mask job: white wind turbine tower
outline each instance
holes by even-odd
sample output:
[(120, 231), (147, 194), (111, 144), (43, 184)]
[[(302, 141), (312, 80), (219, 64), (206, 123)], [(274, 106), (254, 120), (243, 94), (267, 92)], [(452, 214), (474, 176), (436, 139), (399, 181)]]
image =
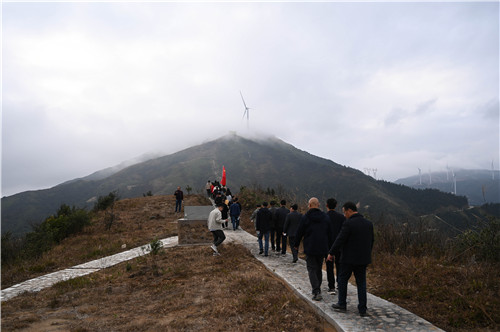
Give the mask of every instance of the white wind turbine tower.
[(247, 129), (249, 129), (249, 112), (250, 108), (248, 107), (247, 106), (244, 100), (241, 90), (240, 89), (240, 93), (245, 109), (243, 116), (244, 119), (246, 114), (247, 120)]
[(454, 195), (458, 194), (456, 192), (456, 176), (453, 170), (453, 169), (451, 170), (452, 174), (454, 187)]
[(491, 164), (492, 176), (492, 180), (494, 180), (494, 160), (492, 160)]
[(422, 185), (422, 177), (421, 170), (422, 169), (418, 168), (419, 172), (419, 184)]

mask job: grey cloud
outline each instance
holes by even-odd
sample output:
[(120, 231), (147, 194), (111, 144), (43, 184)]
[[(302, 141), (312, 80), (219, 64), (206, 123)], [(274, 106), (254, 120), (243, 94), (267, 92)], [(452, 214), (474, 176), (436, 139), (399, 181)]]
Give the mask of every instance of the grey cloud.
[(500, 108), (499, 99), (497, 98), (498, 99), (493, 99), (489, 101), (480, 107), (479, 107), (478, 111), (482, 114), (482, 117), (488, 120), (492, 120), (494, 121), (498, 124), (500, 116)]
[[(469, 160), (492, 153), (491, 132), (498, 129), (498, 4), (430, 3), (146, 3), (65, 3), (21, 4), (7, 3), (4, 10), (3, 107), (3, 188), (44, 186), (79, 177), (150, 151), (172, 152), (224, 134), (231, 130), (241, 131), (246, 128), (239, 89), (251, 109), (250, 128), (283, 138), (296, 146), (346, 165), (383, 169), (388, 174), (397, 168), (400, 173), (404, 167), (393, 162), (404, 158), (429, 158), (446, 150), (453, 158)], [(473, 125), (473, 130), (488, 133), (475, 156), (459, 155), (445, 143), (453, 140), (453, 146), (460, 146)], [(56, 48), (60, 40), (67, 40), (85, 54)], [(449, 125), (440, 122), (458, 107), (465, 117), (455, 117)], [(44, 162), (65, 155), (67, 162)], [(473, 116), (469, 116), (472, 105), (480, 105)], [(372, 158), (365, 164), (358, 161), (365, 156)], [(85, 71), (79, 66), (88, 62), (90, 68)], [(497, 121), (472, 121), (476, 117)], [(60, 50), (75, 57), (61, 57)]]
[(424, 102), (418, 105), (417, 106), (414, 112), (415, 115), (422, 115), (430, 111), (431, 109), (436, 103), (438, 99), (436, 98), (435, 98)]

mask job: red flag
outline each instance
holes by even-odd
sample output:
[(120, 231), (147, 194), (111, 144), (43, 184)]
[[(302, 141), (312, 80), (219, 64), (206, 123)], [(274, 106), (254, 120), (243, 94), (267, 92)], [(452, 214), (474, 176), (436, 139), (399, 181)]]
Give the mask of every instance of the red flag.
[(224, 165), (223, 167), (222, 176), (221, 185), (224, 186), (226, 185), (226, 171)]

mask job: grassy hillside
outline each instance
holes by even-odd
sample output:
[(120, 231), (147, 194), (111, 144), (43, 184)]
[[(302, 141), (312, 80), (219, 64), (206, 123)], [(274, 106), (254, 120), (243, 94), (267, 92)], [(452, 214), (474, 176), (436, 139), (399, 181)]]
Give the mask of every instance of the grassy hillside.
[[(41, 331), (57, 326), (72, 331), (117, 330), (216, 330), (275, 330), (278, 325), (281, 331), (333, 331), (329, 325), (255, 259), (241, 246), (222, 244), (222, 259), (214, 259), (209, 248), (205, 246), (183, 247), (166, 249), (157, 256), (138, 258), (88, 276), (66, 281), (35, 294), (23, 294), (2, 304), (2, 330), (27, 329)], [(368, 291), (406, 308), (443, 329), (452, 332), (481, 331), (494, 331), (500, 329), (500, 286), (498, 262), (482, 262), (469, 247), (457, 256), (450, 250), (437, 254), (428, 250), (437, 243), (446, 248), (446, 244), (438, 234), (424, 232), (415, 237), (415, 228), (411, 225), (390, 225), (375, 223), (376, 238), (372, 264), (368, 270)], [(173, 212), (175, 203), (172, 196), (153, 196), (119, 200), (113, 209), (118, 218), (109, 231), (105, 227), (106, 212), (99, 212), (84, 231), (65, 239), (38, 259), (17, 261), (9, 265), (2, 261), (2, 288), (44, 274), (122, 251), (123, 244), (128, 249), (146, 244), (158, 238), (164, 238), (178, 234), (176, 220), (180, 215)], [(243, 210), (241, 226), (253, 233), (253, 225), (249, 220), (253, 208)], [(208, 202), (204, 196), (190, 195), (185, 198), (188, 205), (204, 205)], [(302, 205), (299, 212), (306, 212), (306, 207)], [(500, 236), (499, 229), (491, 235)]]

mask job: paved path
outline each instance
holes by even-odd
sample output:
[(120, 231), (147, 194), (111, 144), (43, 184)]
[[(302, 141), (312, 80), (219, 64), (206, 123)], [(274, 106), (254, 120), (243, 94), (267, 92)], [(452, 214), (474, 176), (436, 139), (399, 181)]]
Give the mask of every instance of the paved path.
[[(368, 294), (368, 317), (360, 317), (357, 312), (357, 296), (356, 287), (348, 285), (348, 307), (346, 313), (340, 313), (333, 310), (330, 305), (336, 302), (336, 295), (330, 295), (326, 293), (326, 273), (323, 273), (323, 300), (318, 302), (312, 300), (311, 289), (304, 260), (300, 259), (297, 263), (291, 263), (292, 259), (291, 254), (287, 253), (285, 257), (271, 253), (269, 257), (258, 255), (258, 246), (256, 237), (242, 230), (232, 231), (225, 231), (227, 240), (243, 244), (269, 270), (287, 282), (295, 292), (307, 302), (323, 317), (333, 325), (339, 331), (403, 331), (407, 332), (426, 331), (443, 331), (423, 319), (396, 305), (372, 295)], [(61, 281), (89, 274), (148, 253), (150, 249), (148, 245), (110, 256), (29, 280), (1, 291), (1, 301), (8, 300), (26, 291), (35, 292)], [(165, 247), (172, 247), (178, 244), (177, 236), (161, 240)]]
[[(70, 268), (45, 275), (32, 279), (26, 281), (8, 288), (1, 290), (1, 301), (6, 301), (24, 292), (36, 292), (48, 287), (52, 287), (55, 283), (90, 274), (97, 271), (146, 254), (150, 252), (151, 249), (149, 244), (144, 246), (136, 248), (113, 255), (79, 265)], [(171, 237), (166, 239), (161, 240), (163, 247), (172, 247), (178, 244), (178, 237)]]
[(251, 251), (253, 255), (271, 271), (288, 283), (295, 292), (312, 306), (317, 312), (334, 326), (339, 331), (403, 331), (407, 332), (424, 331), (443, 331), (425, 320), (394, 304), (368, 293), (368, 317), (360, 317), (357, 310), (357, 287), (348, 284), (347, 313), (340, 313), (333, 310), (330, 304), (337, 303), (337, 295), (330, 295), (326, 293), (327, 287), (326, 272), (323, 271), (322, 293), (323, 301), (312, 301), (312, 294), (305, 261), (301, 259), (296, 263), (292, 263), (292, 255), (288, 252), (285, 257), (272, 253), (267, 257), (258, 254), (259, 250), (256, 237), (242, 230), (235, 231), (225, 231), (226, 236), (229, 241), (241, 243)]

